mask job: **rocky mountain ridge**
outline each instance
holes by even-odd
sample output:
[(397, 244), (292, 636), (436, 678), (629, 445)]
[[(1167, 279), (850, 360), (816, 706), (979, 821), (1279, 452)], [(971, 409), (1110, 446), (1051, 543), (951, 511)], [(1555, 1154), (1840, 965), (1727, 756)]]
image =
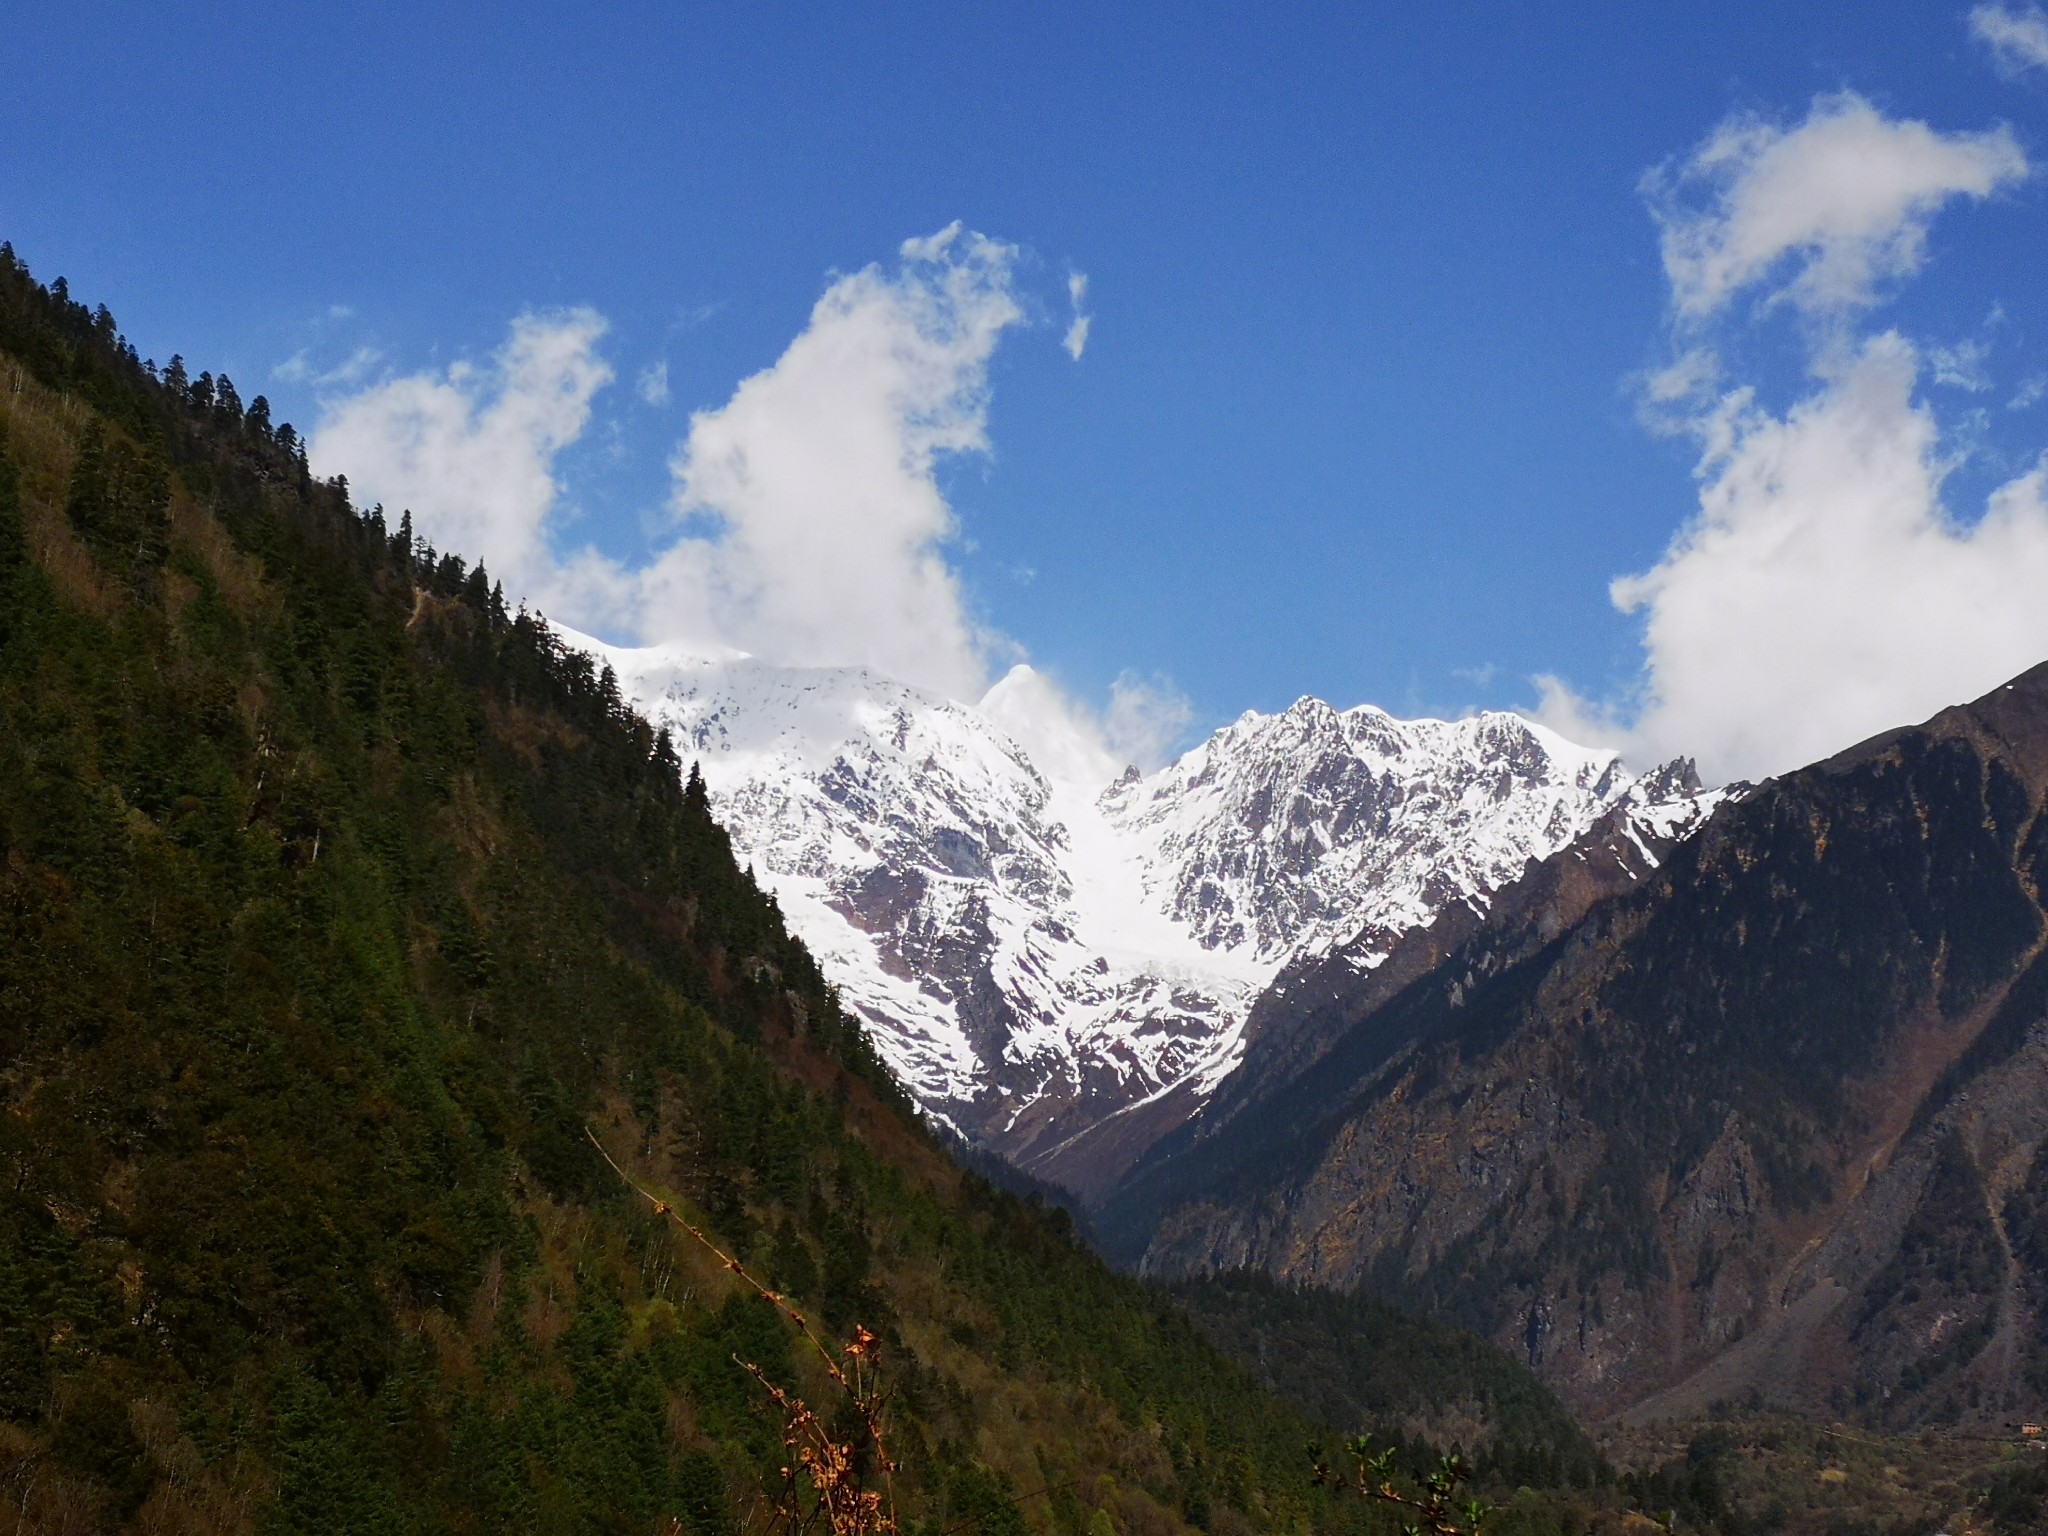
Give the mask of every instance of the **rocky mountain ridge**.
[(1112, 1244), (1155, 1274), (1262, 1268), (1288, 1280), (1393, 1295), (1464, 1323), (1517, 1351), (1583, 1412), (1656, 1417), (1747, 1398), (1899, 1428), (1935, 1423), (1995, 1426), (2048, 1409), (2048, 922), (2048, 666), (1978, 700), (1737, 797), (1645, 878), (1567, 850), (1474, 916), (1452, 913), (1373, 973), (1347, 975), (1332, 958), (1298, 967), (1254, 1011), (1245, 1065), (1189, 1124), (1156, 1148), (1097, 1219)]
[(1370, 970), (1451, 903), (1479, 910), (1527, 867), (1610, 817), (1648, 866), (1678, 831), (1698, 824), (1716, 802), (1684, 768), (1635, 779), (1611, 752), (1580, 748), (1512, 714), (1404, 722), (1369, 706), (1343, 712), (1309, 698), (1276, 715), (1247, 714), (1157, 773), (1087, 776), (1069, 753), (1044, 770), (1005, 723), (1020, 721), (1037, 681), (1021, 668), (972, 708), (860, 668), (795, 668), (703, 649), (620, 650), (572, 635), (614, 667), (623, 691), (702, 765), (714, 806), (736, 843), (928, 1114), (1035, 1175), (1099, 1199), (1155, 1138), (1172, 1130), (1239, 1064), (1254, 1003), (1283, 969), (1340, 949), (1351, 970)]

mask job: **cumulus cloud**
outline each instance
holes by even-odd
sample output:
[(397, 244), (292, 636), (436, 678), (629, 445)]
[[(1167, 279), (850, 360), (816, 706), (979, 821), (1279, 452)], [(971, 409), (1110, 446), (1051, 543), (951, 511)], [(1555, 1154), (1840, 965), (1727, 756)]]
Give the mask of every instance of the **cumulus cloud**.
[[(1822, 98), (1800, 129), (1761, 129), (1750, 119), (1718, 129), (1691, 164), (1722, 166), (1712, 226), (1682, 232), (1674, 259), (1670, 209), (1660, 207), (1681, 357), (1645, 394), (1700, 442), (1698, 511), (1654, 568), (1612, 583), (1616, 606), (1643, 618), (1643, 673), (1625, 697), (1589, 702), (1556, 678), (1540, 678), (1541, 717), (1569, 735), (1619, 746), (1640, 762), (1691, 752), (1711, 777), (1759, 777), (1794, 767), (1983, 692), (2048, 656), (2048, 516), (2040, 467), (1998, 489), (1973, 517), (1959, 517), (1944, 501), (1944, 481), (1963, 456), (1918, 391), (1924, 375), (1972, 390), (1986, 386), (1983, 344), (1972, 342), (1924, 355), (1896, 330), (1856, 336), (1848, 314), (1873, 300), (1875, 280), (1918, 268), (1928, 224), (1945, 199), (1984, 193), (2027, 169), (2003, 134), (1941, 135), (1921, 124), (1888, 122), (1857, 98)], [(1772, 286), (1831, 322), (1808, 333), (1804, 395), (1781, 412), (1765, 408), (1752, 387), (1724, 384), (1698, 337), (1705, 318), (1747, 288)], [(1820, 188), (1828, 173), (1855, 183), (1817, 202), (1794, 191)], [(1788, 282), (1780, 259), (1798, 253)]]
[(1584, 704), (1554, 679), (1545, 680), (1544, 718), (1569, 734), (1616, 742), (1646, 761), (1691, 751), (1718, 777), (1758, 777), (1793, 767), (1980, 693), (2048, 656), (2048, 522), (2040, 468), (2002, 488), (1974, 524), (1953, 521), (1940, 498), (1947, 462), (1933, 413), (1913, 397), (1920, 361), (1910, 343), (1890, 331), (1867, 341), (1839, 373), (1781, 417), (1759, 408), (1746, 390), (1731, 394), (1707, 432), (1700, 514), (1652, 570), (1613, 583), (1617, 606), (1644, 615), (1645, 688), (1632, 718)]
[(986, 686), (987, 647), (944, 552), (956, 525), (936, 477), (942, 457), (987, 451), (988, 363), (1001, 334), (1024, 317), (1011, 283), (1015, 249), (953, 226), (935, 236), (905, 242), (895, 271), (871, 267), (836, 280), (816, 304), (805, 330), (772, 367), (745, 381), (724, 407), (696, 414), (674, 462), (676, 512), (687, 530), (644, 571), (638, 629), (648, 639), (701, 635), (797, 664), (859, 662), (960, 698), (973, 698)]
[[(744, 381), (724, 407), (696, 413), (674, 458), (671, 538), (634, 568), (586, 552), (564, 559), (549, 539), (563, 496), (553, 463), (590, 422), (593, 397), (614, 375), (597, 351), (606, 323), (590, 309), (521, 317), (491, 362), (402, 377), (326, 402), (310, 451), (321, 473), (347, 472), (360, 498), (412, 509), (423, 537), (487, 563), (509, 587), (577, 627), (648, 642), (702, 640), (798, 664), (863, 663), (959, 698), (976, 698), (987, 684), (989, 642), (973, 621), (945, 551), (955, 523), (936, 477), (944, 457), (987, 451), (988, 362), (1002, 333), (1024, 316), (1012, 286), (1013, 247), (953, 227), (906, 243), (893, 271), (871, 266), (830, 283), (805, 328), (774, 365)], [(643, 398), (666, 385), (665, 370), (637, 382)]]
[(1922, 122), (1888, 119), (1860, 95), (1846, 92), (1817, 99), (1804, 122), (1789, 128), (1750, 115), (1725, 122), (1681, 165), (1652, 172), (1643, 183), (1662, 231), (1662, 257), (1679, 317), (1701, 321), (1752, 285), (1783, 276), (1772, 296), (1813, 312), (1840, 311), (1874, 303), (1881, 280), (1910, 276), (1923, 264), (1927, 226), (1941, 205), (1960, 195), (1982, 198), (2026, 175), (2026, 159), (2008, 130), (1942, 134)]
[(588, 586), (617, 587), (595, 555), (564, 562), (556, 556), (546, 535), (562, 489), (553, 472), (555, 456), (582, 433), (590, 418), (592, 398), (614, 375), (596, 351), (606, 323), (592, 310), (520, 316), (506, 342), (484, 366), (462, 362), (440, 371), (393, 378), (354, 394), (326, 399), (308, 458), (319, 474), (346, 474), (359, 500), (412, 510), (417, 531), (439, 547), (487, 564), (510, 591), (546, 604), (589, 603)]
[(2031, 67), (2048, 67), (2048, 18), (2038, 6), (2030, 5), (2017, 11), (2000, 3), (1977, 6), (1970, 14), (1971, 31), (1976, 38), (1988, 45), (2001, 69), (2013, 74)]
[(1068, 278), (1068, 290), (1072, 314), (1072, 319), (1061, 344), (1076, 362), (1080, 361), (1085, 350), (1092, 325), (1092, 316), (1083, 310), (1089, 282), (1087, 274), (1072, 271)]
[[(801, 332), (774, 364), (741, 383), (723, 407), (696, 412), (673, 458), (670, 513), (646, 558), (633, 564), (555, 548), (563, 494), (554, 462), (589, 424), (594, 397), (614, 376), (598, 352), (605, 323), (590, 310), (523, 317), (490, 362), (413, 375), (327, 399), (310, 451), (321, 474), (347, 473), (360, 499), (413, 510), (419, 531), (437, 545), (485, 561), (514, 597), (534, 601), (563, 622), (616, 640), (729, 647), (792, 664), (863, 664), (970, 703), (987, 694), (991, 663), (1021, 649), (976, 621), (949, 556), (957, 527), (938, 479), (947, 460), (988, 452), (989, 363), (1003, 335), (1025, 317), (1013, 279), (1017, 250), (956, 225), (904, 243), (893, 266), (873, 265), (830, 282)], [(1186, 730), (1189, 707), (1168, 685), (1124, 676), (1100, 713), (1077, 704), (1050, 683), (1009, 685), (1007, 697), (1030, 698), (1039, 736), (1092, 771), (1154, 760)], [(666, 399), (666, 369), (658, 365), (634, 381), (642, 400)]]

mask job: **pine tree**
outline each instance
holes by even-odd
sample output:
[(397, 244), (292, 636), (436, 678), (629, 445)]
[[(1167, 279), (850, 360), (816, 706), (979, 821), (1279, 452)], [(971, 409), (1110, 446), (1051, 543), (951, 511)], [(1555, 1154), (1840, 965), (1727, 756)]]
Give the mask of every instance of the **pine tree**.
[(96, 416), (86, 424), (73, 465), (66, 505), (67, 516), (88, 545), (102, 548), (114, 533), (110, 490), (109, 453), (105, 429)]

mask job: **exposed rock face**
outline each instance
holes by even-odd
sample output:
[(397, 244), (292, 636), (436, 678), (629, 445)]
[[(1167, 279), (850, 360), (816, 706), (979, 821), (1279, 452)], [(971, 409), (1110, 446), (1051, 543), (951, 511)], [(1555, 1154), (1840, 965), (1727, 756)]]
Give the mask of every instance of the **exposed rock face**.
[(1348, 971), (1378, 966), (1405, 935), (1453, 903), (1476, 912), (1529, 865), (1618, 810), (1646, 851), (1673, 825), (1698, 823), (1713, 802), (1685, 772), (1634, 779), (1610, 752), (1579, 748), (1510, 714), (1416, 722), (1304, 700), (1277, 716), (1246, 715), (1155, 776), (1053, 777), (1003, 728), (1004, 698), (971, 709), (858, 668), (787, 668), (745, 657), (609, 650), (584, 641), (612, 662), (627, 693), (701, 763), (719, 817), (926, 1111), (1037, 1176), (1096, 1199), (1158, 1138), (1182, 1122), (1241, 1058), (1252, 1003), (1282, 968), (1342, 945)]
[(1557, 856), (1478, 916), (1453, 908), (1375, 972), (1345, 977), (1339, 954), (1295, 968), (1253, 1012), (1245, 1063), (1198, 1117), (1151, 1153), (1099, 1221), (1152, 1271), (1253, 1267), (1341, 1288), (1366, 1286), (1420, 1302), (1515, 1349), (1584, 1411), (1659, 1414), (1745, 1394), (1897, 1424), (2041, 1415), (2048, 1378), (2048, 998), (2043, 886), (2048, 850), (2048, 666), (1982, 699), (1731, 800), (1652, 873), (1578, 848)]

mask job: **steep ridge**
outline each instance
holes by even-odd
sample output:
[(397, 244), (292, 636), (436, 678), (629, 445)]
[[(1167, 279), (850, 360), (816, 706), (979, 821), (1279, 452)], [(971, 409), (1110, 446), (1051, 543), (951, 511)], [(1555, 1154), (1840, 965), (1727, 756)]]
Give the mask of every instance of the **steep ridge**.
[(1446, 904), (1432, 920), (1401, 935), (1382, 961), (1371, 935), (1295, 961), (1260, 996), (1248, 1016), (1244, 1059), (1184, 1124), (1154, 1144), (1118, 1184), (1100, 1219), (1105, 1249), (1125, 1263), (1137, 1263), (1162, 1212), (1193, 1192), (1242, 1178), (1241, 1165), (1274, 1155), (1273, 1147), (1305, 1132), (1287, 1092), (1310, 1073), (1347, 1079), (1382, 1063), (1408, 1042), (1368, 1024), (1377, 1012), (1461, 951), (1484, 950), (1494, 967), (1550, 944), (1598, 902), (1638, 887), (1681, 840), (1698, 829), (1718, 805), (1747, 793), (1747, 784), (1702, 791), (1691, 764), (1681, 761), (1644, 778), (1632, 791), (1648, 798), (1652, 811), (1628, 801), (1608, 812), (1557, 855), (1532, 863), (1489, 901), (1462, 899)]
[(1667, 1414), (1745, 1395), (1897, 1425), (2037, 1417), (2048, 1403), (2048, 1242), (2048, 961), (2043, 960), (2042, 880), (2048, 841), (2048, 666), (1975, 701), (1729, 800), (1648, 879), (1590, 869), (1574, 849), (1551, 860), (1467, 933), (1456, 923), (1406, 977), (1303, 972), (1262, 1023), (1275, 1041), (1309, 1042), (1316, 1068), (1218, 1092), (1213, 1135), (1198, 1120), (1100, 1219), (1155, 1273), (1260, 1267), (1291, 1279), (1407, 1297), (1515, 1349), (1583, 1411)]
[(1369, 706), (1342, 712), (1309, 698), (1274, 717), (1249, 713), (1158, 773), (1090, 781), (1063, 762), (1046, 772), (1002, 725), (1031, 681), (1022, 668), (973, 709), (859, 668), (795, 668), (684, 647), (628, 651), (573, 637), (614, 668), (624, 691), (701, 763), (720, 818), (926, 1112), (1036, 1176), (1098, 1199), (1154, 1139), (1176, 1127), (1240, 1061), (1251, 1006), (1277, 973), (1341, 942), (1351, 968), (1375, 968), (1403, 936), (1454, 902), (1478, 910), (1528, 865), (1619, 810), (1645, 850), (1667, 846), (1671, 827), (1695, 825), (1710, 804), (1687, 770), (1634, 779), (1612, 753), (1579, 748), (1511, 714), (1403, 722)]

